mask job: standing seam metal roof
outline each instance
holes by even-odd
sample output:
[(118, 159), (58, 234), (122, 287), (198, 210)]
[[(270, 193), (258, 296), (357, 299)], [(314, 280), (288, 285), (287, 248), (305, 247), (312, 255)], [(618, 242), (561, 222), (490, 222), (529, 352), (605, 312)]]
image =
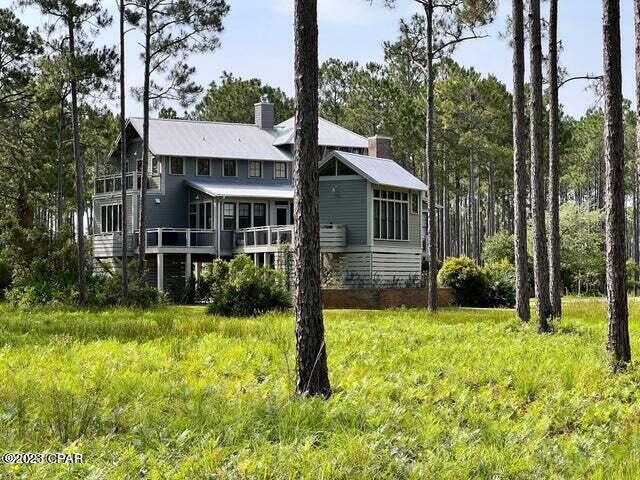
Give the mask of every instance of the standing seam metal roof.
[[(150, 151), (156, 155), (239, 159), (277, 161), (292, 161), (289, 154), (273, 145), (273, 140), (277, 133), (274, 129), (267, 130), (251, 124), (239, 124), (216, 122), (206, 122), (166, 119), (150, 119)], [(143, 129), (143, 118), (134, 117), (129, 120), (131, 124), (142, 138)]]
[(320, 168), (332, 159), (337, 157), (348, 166), (365, 178), (373, 184), (418, 190), (423, 191), (427, 191), (427, 186), (421, 181), (394, 161), (390, 159), (366, 156), (339, 151), (335, 151), (328, 157), (320, 163)]

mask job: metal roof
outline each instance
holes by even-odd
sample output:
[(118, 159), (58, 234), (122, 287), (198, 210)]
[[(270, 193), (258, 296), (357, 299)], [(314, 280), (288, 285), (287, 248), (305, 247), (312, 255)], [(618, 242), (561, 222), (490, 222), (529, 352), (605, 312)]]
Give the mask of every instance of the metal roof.
[[(368, 148), (368, 139), (319, 116), (319, 123), (318, 127), (319, 135), (319, 145), (324, 146), (337, 147)], [(294, 143), (295, 130), (294, 125), (294, 116), (276, 126), (277, 137), (272, 144), (277, 146), (290, 145)]]
[[(150, 151), (155, 155), (220, 158), (277, 161), (292, 161), (289, 154), (273, 145), (273, 141), (277, 133), (274, 129), (266, 130), (252, 124), (240, 124), (216, 122), (206, 122), (170, 119), (150, 119)], [(130, 119), (131, 124), (142, 138), (143, 131), (143, 119), (135, 117)]]
[(387, 159), (354, 154), (340, 151), (335, 151), (319, 164), (321, 167), (333, 158), (337, 158), (341, 161), (373, 184), (410, 189), (414, 190), (427, 191), (427, 186), (417, 178), (391, 159)]
[(227, 179), (223, 182), (208, 181), (204, 182), (187, 180), (184, 181), (193, 188), (213, 197), (245, 197), (268, 198), (274, 198), (293, 199), (293, 190), (290, 184), (269, 184), (253, 182), (231, 182)]

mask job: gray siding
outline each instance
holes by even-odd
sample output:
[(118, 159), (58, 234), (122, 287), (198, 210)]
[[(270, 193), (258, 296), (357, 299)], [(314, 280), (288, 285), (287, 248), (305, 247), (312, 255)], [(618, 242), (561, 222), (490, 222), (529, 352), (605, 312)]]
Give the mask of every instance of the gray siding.
[(335, 180), (323, 179), (320, 183), (320, 223), (343, 224), (347, 226), (347, 245), (367, 245), (367, 183), (365, 179), (342, 180)]

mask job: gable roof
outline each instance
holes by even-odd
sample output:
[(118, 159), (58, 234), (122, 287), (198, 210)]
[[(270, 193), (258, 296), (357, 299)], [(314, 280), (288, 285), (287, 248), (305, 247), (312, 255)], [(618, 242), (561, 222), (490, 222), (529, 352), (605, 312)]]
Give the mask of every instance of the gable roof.
[(326, 158), (320, 164), (320, 168), (332, 159), (337, 158), (370, 182), (377, 185), (396, 187), (422, 191), (427, 191), (427, 186), (421, 181), (394, 161), (390, 159), (381, 158), (355, 154), (339, 151), (335, 151)]
[[(255, 160), (291, 161), (289, 154), (273, 145), (273, 141), (276, 134), (274, 130), (261, 129), (257, 125), (217, 122), (207, 122), (171, 119), (150, 119), (150, 142), (149, 149), (155, 155), (240, 159)], [(142, 138), (143, 131), (143, 118), (134, 117), (129, 120), (131, 125)]]
[[(360, 148), (368, 148), (368, 140), (364, 137), (319, 116), (318, 121), (318, 129), (319, 137), (318, 141), (320, 146)], [(273, 145), (278, 146), (291, 145), (294, 143), (295, 131), (294, 122), (295, 118), (292, 117), (287, 120), (275, 126), (275, 128), (278, 133)]]

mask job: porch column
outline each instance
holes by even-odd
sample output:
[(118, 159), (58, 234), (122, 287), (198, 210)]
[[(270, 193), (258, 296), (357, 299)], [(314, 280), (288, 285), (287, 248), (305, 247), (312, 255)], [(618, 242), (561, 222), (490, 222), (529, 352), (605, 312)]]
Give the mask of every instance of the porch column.
[(164, 283), (163, 279), (164, 275), (164, 254), (160, 252), (157, 256), (157, 289), (162, 292), (164, 291)]
[(191, 275), (191, 263), (192, 259), (191, 257), (191, 253), (186, 253), (185, 270), (185, 285), (188, 285)]

